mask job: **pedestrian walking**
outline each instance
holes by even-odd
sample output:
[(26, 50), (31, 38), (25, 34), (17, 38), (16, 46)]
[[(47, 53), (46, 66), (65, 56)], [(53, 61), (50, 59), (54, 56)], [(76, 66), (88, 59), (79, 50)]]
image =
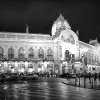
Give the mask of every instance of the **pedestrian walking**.
[(90, 71), (88, 75), (89, 81), (91, 84), (91, 75)]

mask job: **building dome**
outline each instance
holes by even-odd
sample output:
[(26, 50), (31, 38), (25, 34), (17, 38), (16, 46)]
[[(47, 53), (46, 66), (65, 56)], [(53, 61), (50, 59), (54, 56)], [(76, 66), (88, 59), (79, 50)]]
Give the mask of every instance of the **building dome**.
[(54, 34), (60, 29), (70, 29), (71, 28), (68, 22), (67, 23), (67, 19), (66, 21), (63, 16), (61, 15), (63, 14), (60, 14), (56, 21), (54, 23), (52, 27), (52, 33), (51, 31), (52, 35), (56, 35)]

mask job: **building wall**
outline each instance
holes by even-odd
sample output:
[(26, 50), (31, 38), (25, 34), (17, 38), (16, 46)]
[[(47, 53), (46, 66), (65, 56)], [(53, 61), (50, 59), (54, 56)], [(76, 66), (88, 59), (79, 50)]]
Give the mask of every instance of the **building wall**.
[[(96, 65), (100, 66), (100, 53), (97, 48), (93, 46), (88, 44), (81, 41), (79, 41), (79, 39), (75, 32), (72, 31), (71, 28), (68, 23), (61, 14), (59, 17), (52, 27), (52, 36), (48, 35), (38, 34), (18, 33), (4, 32), (0, 32), (0, 47), (2, 47), (4, 51), (4, 55), (7, 59), (8, 57), (8, 50), (9, 48), (13, 48), (14, 50), (14, 57), (17, 58), (18, 58), (18, 53), (20, 48), (23, 48), (24, 52), (25, 58), (28, 58), (29, 50), (31, 47), (34, 51), (34, 60), (38, 60), (39, 59), (38, 54), (40, 48), (42, 48), (44, 52), (44, 58), (42, 60), (46, 58), (47, 58), (47, 53), (49, 48), (51, 48), (53, 54), (52, 55), (54, 59), (52, 59), (56, 62), (56, 66), (57, 64), (59, 65), (59, 69), (62, 70), (63, 62), (66, 63), (67, 66), (65, 69), (68, 69), (68, 66), (69, 64), (70, 66), (69, 70), (70, 68), (71, 70), (71, 62), (70, 60), (70, 64), (67, 63), (68, 62), (65, 58), (65, 54), (66, 50), (68, 50), (70, 54), (74, 54), (75, 58), (75, 60), (78, 60), (82, 58), (83, 55), (86, 59), (88, 65)], [(58, 24), (60, 23), (60, 25)], [(58, 26), (59, 25), (59, 28)]]
[(13, 48), (14, 50), (15, 59), (16, 58), (18, 58), (18, 51), (21, 46), (25, 51), (24, 52), (26, 59), (28, 57), (29, 49), (32, 48), (33, 48), (35, 55), (35, 56), (33, 57), (38, 58), (38, 52), (41, 47), (44, 51), (45, 57), (47, 55), (47, 51), (50, 47), (52, 49), (54, 57), (54, 59), (57, 59), (58, 54), (57, 49), (58, 48), (56, 43), (55, 45), (54, 43), (50, 41), (49, 43), (49, 41), (45, 41), (44, 43), (44, 41), (36, 42), (32, 41), (34, 42), (27, 42), (23, 41), (25, 42), (21, 41), (0, 41), (0, 48), (1, 46), (4, 50), (4, 54), (7, 58), (8, 56), (8, 50), (9, 48)]
[(100, 54), (99, 49), (95, 46), (85, 43), (81, 41), (80, 42), (80, 57), (81, 59), (83, 55), (87, 60), (86, 70), (89, 72), (94, 73), (95, 72), (99, 73), (100, 71)]

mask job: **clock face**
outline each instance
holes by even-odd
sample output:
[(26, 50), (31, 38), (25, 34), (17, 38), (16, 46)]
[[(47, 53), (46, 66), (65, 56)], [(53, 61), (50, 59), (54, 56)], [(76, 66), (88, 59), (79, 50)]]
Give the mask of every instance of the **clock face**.
[(75, 44), (75, 41), (73, 36), (71, 36), (73, 35), (68, 32), (64, 31), (61, 36), (61, 40), (68, 43)]

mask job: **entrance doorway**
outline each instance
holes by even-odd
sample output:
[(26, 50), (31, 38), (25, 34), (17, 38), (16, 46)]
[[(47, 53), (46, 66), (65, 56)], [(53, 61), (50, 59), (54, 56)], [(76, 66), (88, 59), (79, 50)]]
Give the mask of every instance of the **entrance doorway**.
[(53, 74), (54, 71), (53, 64), (49, 63), (48, 65), (47, 63), (47, 71), (49, 74)]

